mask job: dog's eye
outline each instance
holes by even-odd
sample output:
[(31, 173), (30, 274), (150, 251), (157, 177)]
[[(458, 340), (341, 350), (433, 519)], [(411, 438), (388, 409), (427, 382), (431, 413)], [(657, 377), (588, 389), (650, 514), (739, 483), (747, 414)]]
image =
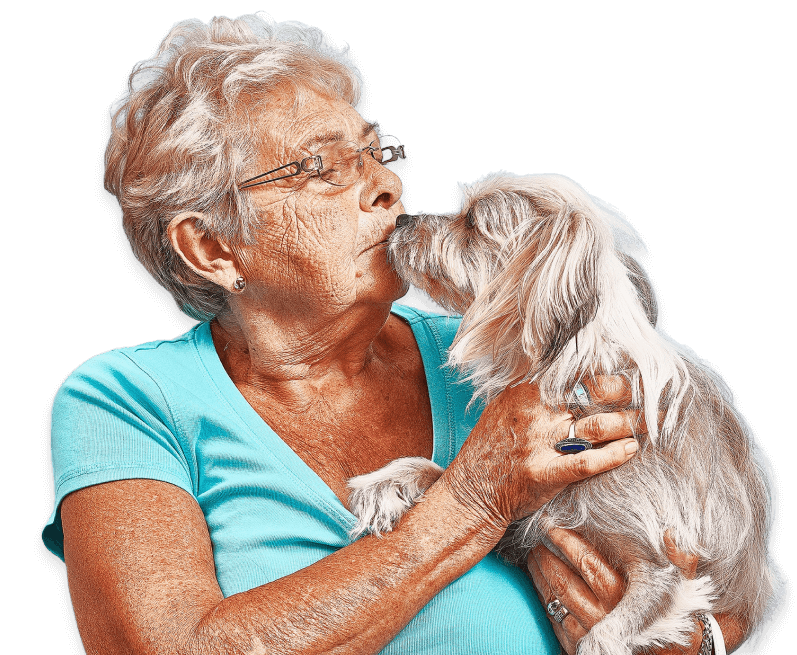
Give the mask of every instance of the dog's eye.
[(466, 220), (466, 226), (469, 228), (474, 228), (475, 226), (475, 221), (471, 210), (467, 213), (465, 218)]

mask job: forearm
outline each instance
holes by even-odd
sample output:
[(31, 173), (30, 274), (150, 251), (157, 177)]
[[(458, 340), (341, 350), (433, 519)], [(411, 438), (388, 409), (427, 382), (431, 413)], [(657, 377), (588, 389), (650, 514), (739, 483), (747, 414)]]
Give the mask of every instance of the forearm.
[(398, 528), (380, 538), (368, 536), (302, 570), (268, 584), (225, 599), (204, 616), (194, 631), (186, 651), (187, 655), (211, 655), (270, 652), (291, 653), (372, 653), (381, 649), (442, 589), (473, 566), (491, 550), (503, 533), (503, 528), (465, 509), (453, 498), (444, 483), (430, 488), (425, 500), (405, 516)]

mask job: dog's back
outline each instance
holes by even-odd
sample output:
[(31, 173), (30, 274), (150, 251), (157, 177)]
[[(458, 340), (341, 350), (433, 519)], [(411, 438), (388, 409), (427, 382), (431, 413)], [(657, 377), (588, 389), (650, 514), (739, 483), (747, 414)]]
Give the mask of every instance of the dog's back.
[[(410, 231), (395, 234), (389, 251), (399, 274), (429, 292), (442, 305), (465, 314), (448, 362), (469, 372), (479, 394), (489, 400), (509, 384), (524, 379), (536, 381), (545, 404), (561, 408), (576, 383), (596, 373), (626, 375), (631, 384), (634, 405), (644, 413), (648, 433), (639, 436), (640, 452), (623, 466), (571, 486), (510, 532), (503, 545), (529, 550), (554, 526), (577, 530), (626, 575), (627, 589), (622, 601), (579, 642), (579, 655), (629, 655), (634, 649), (676, 642), (686, 644), (694, 628), (695, 611), (727, 612), (745, 618), (750, 629), (760, 620), (772, 588), (767, 559), (768, 495), (763, 476), (754, 458), (752, 441), (721, 380), (655, 329), (657, 306), (652, 287), (639, 265), (618, 246), (617, 220), (573, 182), (559, 176), (513, 177), (499, 174), (469, 188), (463, 209), (455, 216), (428, 216)], [(686, 580), (667, 557), (663, 538), (668, 530), (680, 550), (700, 556), (696, 580)], [(372, 480), (392, 476), (390, 465), (361, 484), (354, 497), (373, 508), (380, 492)], [(405, 488), (413, 474), (403, 472)], [(592, 412), (616, 410), (594, 406)]]
[[(573, 529), (592, 543), (627, 578), (629, 591), (616, 617), (609, 617), (598, 652), (608, 652), (606, 641), (617, 642), (625, 635), (629, 647), (670, 641), (679, 630), (686, 636), (692, 631), (691, 614), (700, 610), (744, 616), (753, 626), (761, 617), (772, 588), (766, 554), (768, 495), (763, 476), (753, 456), (753, 443), (719, 379), (699, 363), (687, 362), (690, 380), (686, 401), (681, 405), (677, 431), (661, 437), (655, 445), (644, 435), (639, 438), (641, 449), (634, 458), (622, 466), (569, 487), (514, 530), (511, 546), (525, 552), (545, 538), (552, 527)], [(669, 529), (679, 549), (700, 556), (696, 582), (685, 581), (670, 562), (664, 549), (663, 534)], [(647, 628), (637, 636), (620, 624), (631, 622), (634, 613), (633, 621)], [(593, 652), (587, 642), (579, 652)], [(604, 409), (596, 406), (590, 409), (594, 414)]]

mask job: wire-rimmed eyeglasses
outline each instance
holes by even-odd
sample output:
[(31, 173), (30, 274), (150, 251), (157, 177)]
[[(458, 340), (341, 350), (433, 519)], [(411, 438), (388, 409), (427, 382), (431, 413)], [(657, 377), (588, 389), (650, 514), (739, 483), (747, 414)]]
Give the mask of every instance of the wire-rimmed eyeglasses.
[[(237, 186), (241, 190), (297, 176), (303, 173), (315, 174), (327, 183), (336, 186), (347, 186), (358, 181), (362, 174), (363, 167), (362, 154), (368, 154), (376, 161), (383, 165), (406, 158), (404, 148), (395, 137), (385, 136), (363, 148), (352, 142), (337, 141), (321, 146), (315, 154), (281, 166), (243, 181)], [(268, 177), (281, 172), (284, 172), (276, 177)]]

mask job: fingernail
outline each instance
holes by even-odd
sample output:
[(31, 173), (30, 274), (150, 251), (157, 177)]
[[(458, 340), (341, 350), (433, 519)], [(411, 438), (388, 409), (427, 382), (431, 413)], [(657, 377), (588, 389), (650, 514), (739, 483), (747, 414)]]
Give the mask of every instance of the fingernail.
[(636, 440), (632, 440), (625, 445), (625, 454), (630, 455), (637, 451), (639, 446)]

